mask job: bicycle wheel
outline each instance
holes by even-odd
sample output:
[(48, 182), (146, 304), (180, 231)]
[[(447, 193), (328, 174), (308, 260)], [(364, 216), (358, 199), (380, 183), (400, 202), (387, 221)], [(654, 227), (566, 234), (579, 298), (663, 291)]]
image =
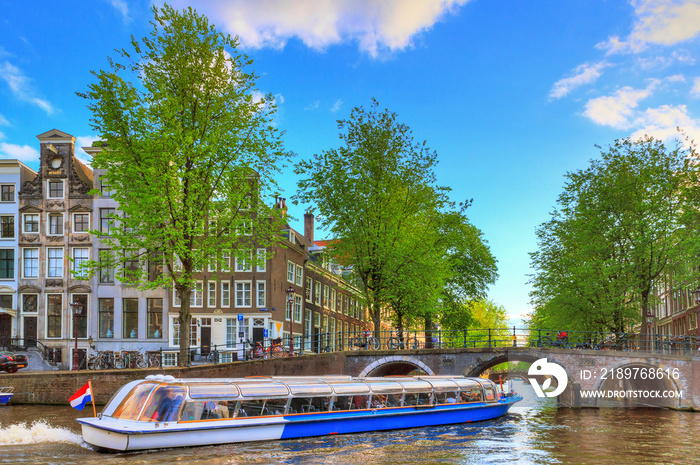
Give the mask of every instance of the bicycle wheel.
[(114, 358), (114, 368), (119, 369), (125, 368), (124, 367), (124, 362), (122, 358), (118, 356)]
[(160, 361), (158, 356), (151, 356), (149, 359), (149, 365), (150, 367), (159, 368), (160, 366)]
[(542, 337), (540, 341), (540, 347), (544, 348), (547, 347), (551, 347), (553, 346), (553, 342), (552, 339), (546, 336), (544, 337)]
[(136, 358), (136, 367), (142, 369), (147, 367), (147, 363), (145, 359), (142, 357), (140, 356)]
[(348, 341), (348, 345), (350, 350), (355, 351), (359, 350), (361, 346), (361, 341), (357, 339), (359, 338), (350, 338)]
[(88, 361), (87, 366), (88, 370), (95, 370), (97, 365), (97, 357), (93, 356), (91, 356)]
[(390, 350), (397, 350), (402, 348), (402, 344), (399, 338), (397, 337), (393, 337), (388, 340), (387, 344), (387, 348)]
[(370, 336), (367, 340), (367, 349), (376, 350), (378, 350), (380, 346), (380, 343), (378, 339), (374, 337)]
[(285, 356), (285, 353), (283, 347), (279, 345), (275, 345), (270, 348), (270, 353), (273, 358), (280, 358)]

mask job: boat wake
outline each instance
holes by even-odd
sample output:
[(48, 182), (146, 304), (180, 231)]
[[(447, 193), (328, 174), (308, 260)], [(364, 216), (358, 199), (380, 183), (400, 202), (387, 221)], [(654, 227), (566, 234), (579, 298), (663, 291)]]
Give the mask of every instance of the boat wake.
[(33, 422), (29, 427), (26, 423), (19, 423), (0, 428), (0, 446), (13, 445), (21, 445), (62, 442), (63, 443), (72, 443), (80, 445), (85, 444), (81, 436), (65, 428), (52, 426), (41, 420)]

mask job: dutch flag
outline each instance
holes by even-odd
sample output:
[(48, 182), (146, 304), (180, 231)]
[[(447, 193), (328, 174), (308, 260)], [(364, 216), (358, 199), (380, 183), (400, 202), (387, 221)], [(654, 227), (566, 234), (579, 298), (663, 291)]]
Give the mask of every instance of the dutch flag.
[(91, 389), (90, 382), (88, 382), (75, 393), (69, 400), (70, 405), (74, 408), (78, 410), (83, 410), (85, 405), (92, 400)]

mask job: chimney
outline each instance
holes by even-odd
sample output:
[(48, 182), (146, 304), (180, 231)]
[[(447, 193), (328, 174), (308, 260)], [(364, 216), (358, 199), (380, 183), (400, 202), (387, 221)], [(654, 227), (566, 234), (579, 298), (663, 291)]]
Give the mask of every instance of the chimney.
[(275, 209), (279, 211), (280, 215), (282, 218), (286, 218), (287, 214), (286, 198), (280, 197), (276, 197)]
[(304, 234), (306, 238), (310, 241), (310, 245), (313, 246), (314, 244), (314, 216), (311, 212), (304, 213)]

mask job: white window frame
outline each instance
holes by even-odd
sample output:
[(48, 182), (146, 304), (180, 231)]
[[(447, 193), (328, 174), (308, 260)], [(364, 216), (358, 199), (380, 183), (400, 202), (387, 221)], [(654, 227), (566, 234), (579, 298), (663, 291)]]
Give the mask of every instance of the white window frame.
[(190, 308), (203, 308), (203, 281), (195, 281), (195, 282), (191, 289), (190, 302)]
[(287, 282), (294, 284), (295, 276), (295, 272), (296, 266), (294, 262), (288, 260), (287, 265)]
[(328, 285), (324, 285), (323, 288), (323, 299), (322, 306), (325, 308), (329, 308), (330, 292), (330, 288)]
[(302, 302), (303, 300), (301, 295), (295, 295), (294, 298), (294, 308), (293, 312), (294, 322), (297, 323), (301, 323), (302, 319), (302, 311), (303, 307)]
[(173, 307), (181, 307), (181, 300), (178, 294), (177, 289), (173, 288)]
[(217, 285), (216, 281), (208, 281), (207, 291), (208, 293), (208, 307), (209, 307), (213, 308), (217, 306)]
[[(64, 278), (64, 271), (65, 265), (64, 267), (65, 253), (63, 247), (46, 247), (46, 272), (45, 276), (48, 278)], [(54, 276), (50, 275), (50, 265), (51, 261), (50, 252), (53, 250), (60, 251), (60, 263), (61, 267), (60, 268), (61, 274)]]
[[(41, 214), (39, 213), (23, 213), (22, 216), (22, 226), (21, 224), (22, 229), (21, 229), (23, 234), (39, 234), (40, 232), (41, 218), (40, 220)], [(26, 217), (28, 217), (29, 216), (35, 216), (37, 219), (37, 230), (36, 232), (32, 231), (27, 231), (25, 225), (26, 227)]]
[[(87, 317), (87, 326), (86, 337), (79, 337), (78, 340), (86, 340), (90, 332), (90, 300), (90, 294), (82, 293), (69, 293), (69, 302), (75, 302), (74, 296), (79, 295), (83, 295), (87, 296), (86, 303), (87, 301), (87, 307), (82, 310), (84, 313), (86, 319)], [(71, 309), (71, 321), (69, 333), (70, 333), (70, 339), (75, 340), (75, 334), (74, 332), (75, 328), (73, 312), (73, 309)]]
[[(39, 311), (39, 294), (35, 293), (20, 293), (19, 296), (18, 307), (21, 306), (21, 312), (24, 316), (24, 314), (34, 315), (38, 315)], [(26, 295), (32, 295), (36, 296), (37, 300), (37, 306), (34, 312), (29, 312), (25, 310), (24, 305), (24, 297), (22, 297)]]
[[(91, 220), (92, 220), (90, 212), (73, 212), (71, 215), (71, 228), (72, 232), (77, 233), (87, 233), (90, 231), (91, 227)], [(75, 219), (76, 215), (87, 215), (88, 217), (88, 229), (84, 231), (78, 231), (75, 229), (76, 221)]]
[(330, 292), (330, 307), (332, 311), (337, 311), (336, 302), (337, 296), (337, 292), (335, 288), (332, 288)]
[(257, 261), (258, 259), (257, 270), (259, 272), (266, 272), (266, 264), (267, 260), (266, 255), (266, 249), (264, 248), (258, 248), (256, 252), (257, 254)]
[(252, 272), (252, 250), (249, 253), (249, 258), (241, 260), (239, 256), (236, 256), (235, 261), (235, 272)]
[(303, 282), (304, 275), (302, 266), (296, 265), (295, 278), (295, 284), (299, 286), (303, 286)]
[[(46, 236), (65, 236), (65, 214), (62, 212), (47, 212), (46, 217)], [(58, 217), (60, 214), (61, 220), (60, 218), (61, 230), (62, 232), (59, 234), (51, 233), (51, 217)]]
[(222, 255), (222, 261), (221, 271), (224, 272), (230, 272), (231, 270), (231, 256), (230, 252), (223, 252)]
[(308, 289), (308, 299), (305, 298), (305, 301), (309, 303), (313, 303), (313, 280), (312, 278), (307, 276), (306, 279), (306, 285), (305, 289)]
[(225, 308), (229, 308), (230, 306), (230, 282), (228, 281), (221, 281), (221, 306)]
[[(76, 251), (81, 250), (86, 252), (86, 256), (84, 259), (85, 263), (90, 260), (90, 248), (86, 247), (72, 247), (71, 254), (73, 261), (71, 265), (74, 272), (76, 272), (79, 266), (83, 261), (82, 256), (79, 263), (75, 255)], [(79, 276), (82, 278), (87, 278), (88, 273), (86, 269), (85, 275), (76, 275), (76, 277)]]
[(2, 232), (0, 227), (0, 240), (14, 240), (17, 236), (18, 231), (17, 230), (17, 218), (14, 214), (10, 213), (8, 214), (0, 214), (0, 217), (10, 217), (12, 218), (13, 226), (13, 234), (14, 235), (5, 237), (6, 236), (2, 236)]
[(316, 281), (315, 284), (314, 301), (315, 305), (320, 306), (321, 306), (322, 282)]
[(257, 308), (266, 308), (266, 281), (256, 281), (256, 287), (255, 296), (256, 304)]
[[(252, 281), (248, 280), (242, 281), (234, 281), (234, 304), (235, 308), (251, 308), (252, 304)], [(242, 290), (243, 303), (239, 305), (239, 285), (244, 286)], [(249, 289), (245, 290), (245, 287), (246, 283)], [(247, 295), (247, 300), (248, 304), (246, 306), (246, 293)]]
[[(59, 179), (47, 179), (46, 182), (46, 198), (49, 199), (64, 199), (65, 197), (65, 180)], [(62, 184), (62, 195), (59, 197), (52, 197), (51, 194), (50, 183), (52, 183), (53, 182), (57, 182)]]
[(65, 299), (62, 293), (53, 292), (51, 293), (46, 293), (44, 300), (44, 320), (45, 324), (44, 331), (44, 335), (46, 339), (59, 339), (63, 338), (64, 330), (63, 326), (64, 320), (64, 313), (62, 309), (61, 312), (60, 317), (61, 323), (60, 336), (53, 336), (49, 337), (48, 334), (49, 325), (48, 324), (48, 303), (50, 295), (61, 295), (61, 303), (63, 307), (65, 304)]

